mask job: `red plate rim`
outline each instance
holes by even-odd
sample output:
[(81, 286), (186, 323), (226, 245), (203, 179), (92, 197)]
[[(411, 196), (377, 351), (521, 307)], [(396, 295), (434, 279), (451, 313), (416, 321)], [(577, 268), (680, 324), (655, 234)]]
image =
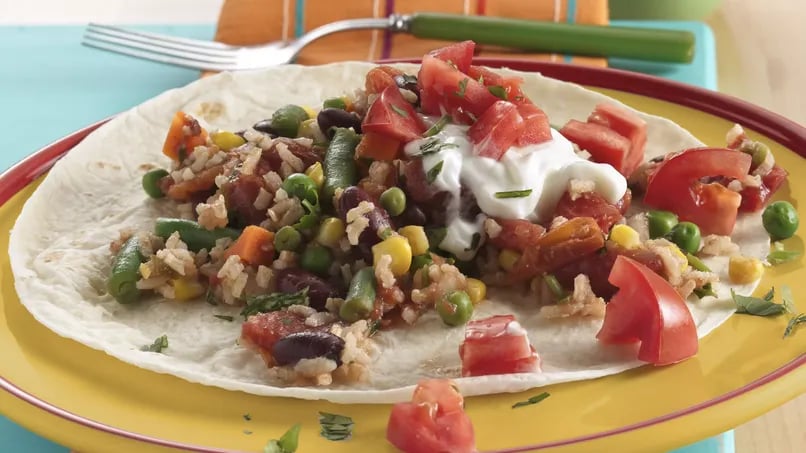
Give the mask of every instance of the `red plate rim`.
[[(541, 73), (546, 76), (575, 83), (642, 95), (692, 108), (741, 124), (774, 140), (806, 158), (806, 129), (789, 119), (745, 101), (713, 91), (648, 75), (620, 70), (524, 60), (492, 58), (476, 58), (474, 63), (494, 67), (505, 67), (516, 70)], [(611, 430), (574, 438), (528, 446), (499, 450), (498, 453), (512, 453), (539, 450), (582, 443), (648, 427), (700, 411), (732, 399), (784, 376), (806, 363), (806, 354), (802, 354), (790, 362), (766, 375), (735, 390), (699, 404), (658, 417)], [(0, 174), (0, 205), (5, 204), (10, 198), (49, 170), (55, 162), (84, 139), (88, 135), (111, 119), (107, 118), (77, 131), (39, 150)], [(227, 451), (162, 439), (128, 431), (93, 420), (55, 406), (21, 389), (0, 375), (0, 388), (31, 405), (64, 419), (95, 430), (149, 444), (192, 451), (216, 453)], [(420, 62), (412, 59), (384, 60), (385, 63), (401, 62)]]

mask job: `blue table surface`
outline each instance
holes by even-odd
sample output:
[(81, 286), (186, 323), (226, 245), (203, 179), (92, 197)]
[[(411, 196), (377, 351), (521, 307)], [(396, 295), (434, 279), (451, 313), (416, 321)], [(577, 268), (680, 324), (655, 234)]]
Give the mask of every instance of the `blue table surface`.
[[(185, 85), (198, 77), (197, 71), (160, 65), (86, 48), (79, 45), (83, 27), (67, 26), (9, 26), (0, 28), (0, 54), (5, 55), (4, 62), (0, 67), (0, 123), (9, 139), (0, 155), (0, 171), (43, 146), (93, 122), (125, 110), (169, 89)], [(611, 67), (639, 71), (716, 90), (716, 59), (713, 35), (708, 27), (697, 22), (624, 22), (618, 25), (647, 26), (690, 30), (696, 34), (697, 44), (694, 62), (690, 65), (662, 64), (616, 60), (610, 60)], [(67, 449), (28, 431), (0, 415), (0, 452), (66, 453)], [(733, 433), (729, 432), (675, 451), (675, 453), (733, 453)], [(201, 39), (210, 39), (215, 31), (212, 25), (192, 25), (174, 26), (164, 25), (141, 27), (148, 30)]]

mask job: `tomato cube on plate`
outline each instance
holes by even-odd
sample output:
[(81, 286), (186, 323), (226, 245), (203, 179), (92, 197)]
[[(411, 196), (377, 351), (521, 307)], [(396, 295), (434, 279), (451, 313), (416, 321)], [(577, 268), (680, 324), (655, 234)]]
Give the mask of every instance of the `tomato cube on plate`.
[(403, 143), (418, 139), (426, 129), (424, 124), (411, 105), (402, 97), (399, 88), (395, 85), (386, 87), (371, 105), (362, 123), (362, 132), (380, 134)]
[(517, 104), (523, 102), (528, 103), (529, 101), (523, 94), (520, 87), (523, 81), (522, 78), (513, 76), (509, 77), (504, 76), (487, 68), (480, 66), (471, 65), (467, 73), (470, 77), (487, 87), (490, 92), (492, 87), (502, 87), (506, 99)]
[(519, 138), (524, 130), (524, 121), (520, 114), (516, 105), (506, 101), (499, 100), (489, 107), (473, 126), (467, 131), (467, 135), (474, 144), (474, 152), (479, 156), (500, 160), (507, 151)]
[(499, 99), (489, 92), (487, 88), (446, 62), (430, 55), (424, 55), (418, 77), (418, 85), (421, 91), (421, 106), (423, 113), (431, 115), (443, 115), (443, 110), (452, 115), (455, 122), (470, 124)]
[(772, 169), (762, 177), (761, 185), (757, 187), (745, 187), (740, 193), (742, 198), (739, 211), (744, 212), (753, 212), (761, 210), (769, 201), (786, 180), (788, 172), (778, 165), (774, 165)]
[(623, 174), (628, 165), (626, 159), (630, 151), (631, 141), (608, 127), (595, 123), (586, 123), (571, 119), (559, 132), (566, 138), (591, 154), (591, 160), (596, 162), (609, 164)]
[(365, 89), (368, 94), (377, 94), (381, 92), (386, 88), (390, 86), (397, 86), (394, 77), (403, 74), (403, 72), (390, 66), (382, 65), (369, 70), (365, 79)]
[(647, 125), (645, 121), (635, 113), (623, 107), (610, 103), (602, 103), (597, 105), (589, 117), (588, 122), (602, 125), (611, 129), (631, 141), (630, 149), (625, 157), (621, 168), (616, 167), (621, 173), (627, 177), (643, 162), (647, 137)]
[(512, 315), (499, 315), (483, 319), (472, 321), (467, 324), (465, 332), (465, 339), (459, 350), (462, 363), (462, 376), (475, 376), (535, 372), (540, 372), (540, 360), (534, 349), (530, 344), (526, 331), (519, 324)]
[(467, 74), (469, 68), (470, 68), (476, 43), (470, 40), (466, 40), (437, 49), (430, 52), (429, 55), (453, 65), (460, 71)]
[(524, 121), (524, 126), (523, 131), (516, 141), (516, 146), (525, 146), (543, 143), (552, 140), (551, 129), (548, 117), (540, 108), (533, 104), (529, 103), (522, 103), (517, 105), (517, 108)]

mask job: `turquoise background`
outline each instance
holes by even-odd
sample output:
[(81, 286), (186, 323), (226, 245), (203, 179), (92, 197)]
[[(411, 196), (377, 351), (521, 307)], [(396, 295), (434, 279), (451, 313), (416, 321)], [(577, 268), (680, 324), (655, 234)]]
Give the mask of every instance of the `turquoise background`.
[[(5, 136), (4, 145), (0, 153), (0, 170), (6, 169), (15, 162), (75, 130), (136, 105), (166, 90), (182, 86), (196, 79), (199, 72), (132, 59), (79, 46), (84, 27), (62, 26), (27, 27), (0, 27), (0, 55), (4, 56), (0, 69), (0, 120)], [(716, 59), (713, 35), (705, 25), (697, 22), (613, 22), (620, 25), (664, 27), (689, 30), (697, 34), (697, 48), (694, 62), (689, 65), (661, 64), (611, 60), (611, 67), (639, 71), (716, 90)], [(66, 453), (66, 449), (28, 431), (0, 415), (0, 452)], [(676, 451), (675, 453), (733, 453), (733, 433), (728, 433)], [(158, 26), (138, 27), (147, 30), (195, 38), (210, 39), (215, 29), (210, 25), (187, 26)]]

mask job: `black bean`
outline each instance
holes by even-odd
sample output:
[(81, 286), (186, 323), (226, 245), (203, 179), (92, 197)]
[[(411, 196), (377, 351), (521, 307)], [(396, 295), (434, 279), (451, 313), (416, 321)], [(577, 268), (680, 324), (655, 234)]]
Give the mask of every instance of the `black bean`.
[(286, 269), (276, 272), (277, 291), (284, 293), (295, 293), (307, 287), (310, 306), (319, 311), (324, 310), (326, 302), (329, 297), (344, 297), (344, 291), (333, 284), (316, 275), (302, 269)]
[(465, 220), (470, 221), (474, 221), (481, 212), (481, 210), (478, 205), (474, 193), (468, 187), (463, 185), (460, 191), (460, 217)]
[(357, 133), (361, 133), (361, 118), (355, 113), (336, 108), (324, 108), (317, 115), (317, 123), (320, 129), (327, 137), (332, 139), (335, 132), (333, 129), (338, 127), (347, 128), (351, 128)]
[(420, 91), (418, 84), (417, 77), (412, 75), (404, 74), (402, 75), (398, 75), (394, 77), (394, 81), (399, 88), (407, 90), (413, 92), (417, 97), (417, 101), (414, 106), (419, 105)]
[(266, 119), (259, 121), (253, 125), (253, 128), (258, 131), (268, 134), (274, 137), (278, 136), (277, 131), (272, 127), (272, 123), (271, 119)]
[(302, 359), (311, 359), (321, 357), (335, 361), (338, 367), (341, 365), (341, 354), (344, 348), (345, 343), (343, 339), (331, 333), (322, 331), (304, 331), (285, 336), (279, 340), (273, 345), (271, 353), (275, 361), (278, 365), (288, 365), (297, 363)]
[(415, 225), (422, 226), (426, 224), (427, 219), (425, 213), (419, 207), (412, 203), (407, 203), (406, 207), (402, 214), (396, 218), (397, 223), (401, 225)]

